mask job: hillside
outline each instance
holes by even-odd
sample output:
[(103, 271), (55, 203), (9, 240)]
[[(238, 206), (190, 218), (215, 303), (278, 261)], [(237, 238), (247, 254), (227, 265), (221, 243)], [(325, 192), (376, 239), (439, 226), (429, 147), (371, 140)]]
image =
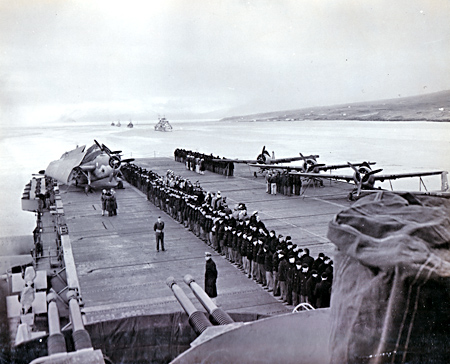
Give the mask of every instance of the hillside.
[(357, 103), (351, 103), (339, 105), (304, 108), (296, 110), (280, 111), (240, 116), (227, 117), (221, 120), (250, 121), (303, 120), (338, 120), (387, 121), (439, 121), (446, 122), (450, 121), (450, 90), (425, 95), (377, 101)]

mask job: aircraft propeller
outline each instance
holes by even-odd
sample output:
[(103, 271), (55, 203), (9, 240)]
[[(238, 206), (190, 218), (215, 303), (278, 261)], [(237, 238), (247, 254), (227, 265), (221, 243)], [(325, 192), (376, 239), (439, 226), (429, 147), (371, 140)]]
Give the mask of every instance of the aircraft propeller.
[(100, 143), (94, 139), (94, 141), (100, 150), (104, 152), (109, 155), (114, 154), (119, 154), (123, 151), (111, 151), (106, 145), (102, 144), (100, 146)]
[(109, 160), (109, 164), (111, 168), (116, 169), (118, 169), (120, 167), (121, 161), (120, 157), (116, 155), (111, 155)]
[(304, 165), (303, 164), (304, 171), (309, 173), (310, 172), (318, 173), (318, 170), (316, 170), (316, 166), (317, 167), (325, 166), (325, 164), (319, 164), (314, 157), (310, 158), (305, 158), (303, 154), (301, 153), (299, 153), (300, 157), (303, 159)]
[[(114, 169), (115, 170), (120, 168), (122, 162), (123, 163), (127, 163), (131, 162), (135, 160), (134, 158), (130, 158), (122, 160), (120, 153), (123, 151), (111, 151), (106, 145), (102, 144), (100, 145), (98, 141), (94, 139), (94, 141), (101, 151), (104, 152), (110, 157), (109, 162), (110, 167)], [(112, 177), (114, 175), (111, 175), (111, 179)]]
[(365, 163), (359, 168), (358, 168), (349, 162), (346, 163), (354, 170), (354, 180), (357, 187), (357, 196), (359, 196), (363, 187), (364, 186), (373, 187), (375, 181), (372, 177), (373, 175), (382, 171), (384, 169), (380, 169), (372, 170), (369, 164)]
[(262, 151), (257, 157), (257, 161), (261, 163), (265, 163), (266, 161), (266, 156), (270, 157), (270, 154), (266, 149), (264, 145)]

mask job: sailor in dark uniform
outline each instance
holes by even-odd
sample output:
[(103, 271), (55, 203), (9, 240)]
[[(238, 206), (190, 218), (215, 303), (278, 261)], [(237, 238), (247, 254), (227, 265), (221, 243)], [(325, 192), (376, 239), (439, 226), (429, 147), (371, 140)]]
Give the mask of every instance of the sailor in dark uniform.
[(160, 216), (159, 216), (157, 221), (154, 225), (155, 236), (156, 240), (156, 246), (158, 253), (159, 251), (159, 246), (161, 242), (161, 245), (162, 251), (165, 251), (164, 244), (164, 222), (162, 221)]
[(321, 281), (318, 283), (316, 285), (314, 294), (316, 298), (316, 304), (317, 308), (323, 308), (328, 307), (330, 306), (331, 288), (331, 283), (327, 280), (328, 276), (327, 273), (323, 272), (321, 276)]
[(205, 291), (208, 295), (208, 296), (214, 300), (217, 296), (217, 290), (216, 283), (218, 274), (217, 271), (215, 262), (213, 261), (211, 257), (211, 253), (207, 252), (205, 252), (206, 265), (205, 268)]

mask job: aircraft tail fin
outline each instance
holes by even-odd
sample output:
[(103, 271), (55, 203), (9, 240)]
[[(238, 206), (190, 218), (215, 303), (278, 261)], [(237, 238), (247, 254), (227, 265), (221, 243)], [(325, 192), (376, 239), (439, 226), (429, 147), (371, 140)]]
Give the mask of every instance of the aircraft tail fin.
[(443, 191), (447, 191), (449, 190), (448, 177), (448, 173), (447, 171), (443, 171), (441, 175), (441, 190)]

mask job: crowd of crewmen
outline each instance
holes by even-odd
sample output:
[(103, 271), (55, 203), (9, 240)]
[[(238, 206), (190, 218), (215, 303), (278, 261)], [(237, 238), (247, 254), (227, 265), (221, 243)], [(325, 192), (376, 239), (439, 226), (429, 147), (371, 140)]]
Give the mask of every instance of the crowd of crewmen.
[(122, 171), (128, 182), (142, 190), (150, 201), (192, 232), (240, 269), (245, 274), (288, 305), (295, 305), (306, 302), (317, 308), (329, 307), (333, 274), (333, 261), (322, 253), (315, 259), (311, 257), (307, 248), (301, 248), (294, 244), (290, 236), (277, 235), (274, 230), (268, 230), (256, 211), (249, 215), (245, 204), (237, 204), (232, 210), (228, 205), (226, 199), (220, 192), (205, 192), (197, 182), (193, 183), (169, 170), (164, 177), (131, 163), (122, 167)]
[(267, 193), (276, 195), (277, 193), (289, 196), (294, 195), (300, 195), (301, 191), (302, 183), (300, 175), (291, 174), (286, 170), (283, 171), (268, 171), (265, 176), (266, 180), (266, 191)]
[(186, 164), (186, 169), (191, 170), (195, 172), (203, 175), (205, 170), (211, 171), (211, 172), (228, 176), (233, 176), (234, 170), (234, 162), (216, 161), (212, 159), (220, 159), (220, 157), (214, 157), (212, 154), (208, 155), (201, 153), (188, 150), (176, 148), (174, 152), (175, 161)]

